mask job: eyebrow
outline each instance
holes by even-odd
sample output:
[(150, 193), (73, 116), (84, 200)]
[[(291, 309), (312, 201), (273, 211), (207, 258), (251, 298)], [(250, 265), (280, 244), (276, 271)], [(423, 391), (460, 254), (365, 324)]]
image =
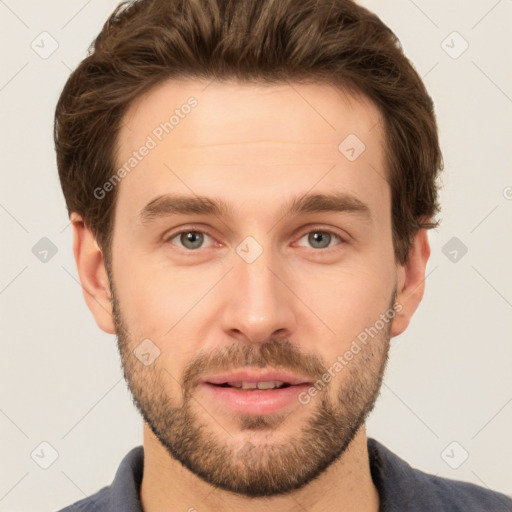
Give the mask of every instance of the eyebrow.
[[(222, 217), (233, 217), (233, 208), (222, 199), (202, 196), (192, 196), (165, 194), (155, 198), (140, 210), (139, 215), (140, 222), (145, 225), (149, 224), (156, 219), (176, 215), (208, 215)], [(356, 213), (367, 220), (371, 219), (370, 208), (355, 196), (345, 193), (338, 192), (336, 193), (308, 194), (302, 196), (294, 197), (281, 211), (282, 216), (295, 215), (308, 213), (337, 212)]]

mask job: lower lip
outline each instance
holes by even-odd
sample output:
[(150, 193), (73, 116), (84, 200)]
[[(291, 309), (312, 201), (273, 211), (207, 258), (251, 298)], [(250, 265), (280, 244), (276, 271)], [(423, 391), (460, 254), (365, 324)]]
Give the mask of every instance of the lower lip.
[(281, 411), (292, 404), (299, 405), (298, 396), (300, 393), (308, 389), (308, 384), (293, 385), (285, 388), (266, 390), (246, 390), (230, 387), (223, 387), (204, 382), (202, 386), (213, 399), (227, 406), (231, 409), (239, 413), (257, 415), (267, 415), (277, 413)]

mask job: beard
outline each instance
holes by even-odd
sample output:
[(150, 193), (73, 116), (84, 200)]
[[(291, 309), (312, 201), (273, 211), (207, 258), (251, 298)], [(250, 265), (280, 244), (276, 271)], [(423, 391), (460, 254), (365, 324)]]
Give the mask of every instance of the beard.
[[(199, 354), (186, 365), (180, 383), (182, 392), (172, 396), (165, 392), (169, 372), (158, 365), (158, 359), (146, 367), (133, 355), (133, 349), (140, 340), (131, 336), (128, 326), (121, 314), (118, 301), (111, 281), (113, 313), (124, 375), (132, 395), (134, 404), (153, 433), (172, 458), (210, 485), (247, 497), (266, 497), (284, 495), (302, 487), (321, 475), (328, 467), (341, 457), (373, 408), (378, 397), (388, 357), (391, 327), (391, 320), (361, 350), (308, 404), (300, 406), (309, 408), (307, 419), (292, 420), (294, 426), (303, 423), (298, 434), (273, 436), (286, 421), (287, 415), (234, 415), (241, 430), (253, 441), (239, 442), (240, 438), (247, 440), (237, 432), (236, 440), (228, 431), (216, 432), (217, 422), (193, 396), (199, 382), (205, 375), (247, 367), (278, 368), (310, 376), (313, 383), (327, 373), (328, 368), (319, 356), (300, 352), (289, 340), (273, 337), (261, 344), (236, 343), (214, 352)], [(393, 309), (395, 290), (389, 308)]]

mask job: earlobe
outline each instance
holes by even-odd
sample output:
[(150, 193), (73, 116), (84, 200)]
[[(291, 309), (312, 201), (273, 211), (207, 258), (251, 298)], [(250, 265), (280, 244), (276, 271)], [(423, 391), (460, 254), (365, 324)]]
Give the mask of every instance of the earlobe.
[(73, 250), (79, 276), (85, 300), (96, 321), (97, 325), (104, 331), (110, 334), (115, 334), (115, 326), (112, 313), (111, 296), (110, 286), (106, 270), (102, 252), (96, 241), (95, 237), (85, 224), (81, 216), (75, 212), (70, 215), (73, 231)]
[(396, 336), (404, 332), (421, 301), (423, 296), (425, 285), (425, 270), (430, 254), (430, 246), (428, 240), (426, 229), (421, 229), (416, 234), (410, 248), (408, 260), (405, 265), (400, 265), (397, 269), (397, 294), (395, 302), (396, 314), (392, 324), (391, 335)]

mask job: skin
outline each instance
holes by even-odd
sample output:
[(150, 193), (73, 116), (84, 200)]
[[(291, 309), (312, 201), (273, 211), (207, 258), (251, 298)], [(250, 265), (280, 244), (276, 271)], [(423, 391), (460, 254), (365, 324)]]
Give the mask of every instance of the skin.
[[(385, 143), (380, 114), (372, 102), (324, 84), (263, 85), (182, 80), (165, 82), (131, 104), (119, 135), (118, 165), (122, 165), (158, 125), (194, 95), (199, 104), (118, 185), (110, 269), (106, 265), (96, 240), (79, 215), (73, 212), (74, 253), (86, 301), (101, 330), (117, 335), (126, 378), (144, 420), (144, 473), (140, 497), (145, 511), (182, 510), (278, 511), (307, 510), (378, 511), (379, 497), (370, 475), (364, 419), (376, 401), (391, 339), (404, 331), (423, 296), (426, 263), (431, 252), (424, 229), (415, 235), (406, 266), (395, 262), (391, 230), (391, 201), (383, 148)], [(282, 415), (239, 415), (212, 400), (188, 375), (191, 366), (201, 378), (206, 370), (239, 369), (248, 354), (254, 366), (282, 367), (292, 372), (290, 355), (295, 355), (297, 367), (313, 376), (331, 366), (365, 328), (371, 327), (394, 302), (400, 305), (391, 322), (306, 405), (294, 402)], [(145, 225), (138, 214), (149, 201), (166, 192), (222, 198), (232, 207), (232, 217), (198, 214), (161, 217)], [(285, 216), (282, 209), (292, 197), (334, 191), (348, 193), (367, 205), (370, 215), (333, 211)], [(367, 148), (355, 161), (349, 161), (337, 148), (348, 134), (356, 134)], [(249, 264), (235, 250), (247, 236), (253, 236), (264, 252)], [(147, 367), (132, 352), (147, 337), (161, 354)], [(199, 249), (186, 249), (177, 231), (208, 233)], [(334, 232), (327, 249), (313, 245), (308, 233)], [(266, 496), (250, 496), (251, 480), (266, 489)], [(298, 476), (299, 468), (310, 471), (293, 490), (290, 478)], [(292, 449), (311, 446), (316, 449), (302, 458)], [(315, 435), (306, 429), (323, 414)], [(197, 436), (189, 447), (183, 443), (186, 433)], [(252, 448), (250, 458), (244, 450), (248, 442)], [(216, 449), (205, 450), (208, 439)], [(207, 473), (198, 476), (198, 465)]]

